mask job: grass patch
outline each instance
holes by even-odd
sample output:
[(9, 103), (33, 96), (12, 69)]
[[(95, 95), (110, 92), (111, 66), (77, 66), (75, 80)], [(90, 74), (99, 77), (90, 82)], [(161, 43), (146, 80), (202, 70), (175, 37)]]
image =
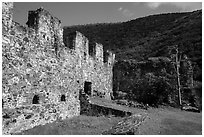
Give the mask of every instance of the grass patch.
[(200, 134), (201, 129), (202, 131), (202, 126), (199, 124), (194, 122), (186, 121), (171, 119), (167, 118), (162, 121), (162, 125), (163, 124), (165, 128), (162, 130), (161, 134), (168, 135), (193, 135)]

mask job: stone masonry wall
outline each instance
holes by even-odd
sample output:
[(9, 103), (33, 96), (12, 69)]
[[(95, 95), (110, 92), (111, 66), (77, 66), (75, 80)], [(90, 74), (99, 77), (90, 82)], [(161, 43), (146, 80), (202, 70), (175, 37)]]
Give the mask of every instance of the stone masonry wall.
[(64, 45), (63, 38), (63, 31), (60, 20), (53, 16), (47, 11), (42, 8), (29, 12), (28, 22), (27, 23), (28, 27), (23, 26), (13, 21), (12, 20), (12, 15), (13, 3), (2, 3), (2, 96), (3, 134), (10, 134), (18, 132), (54, 121), (58, 119), (63, 119), (75, 116), (80, 114), (80, 108), (79, 91), (84, 89), (85, 82), (91, 82), (91, 95), (97, 95), (94, 93), (98, 92), (102, 93), (106, 99), (110, 99), (110, 94), (112, 94), (112, 80), (113, 76), (112, 71), (115, 55), (110, 52), (104, 52), (101, 44), (92, 45), (94, 49), (92, 54), (88, 53), (90, 47), (88, 39), (79, 32), (70, 35)]

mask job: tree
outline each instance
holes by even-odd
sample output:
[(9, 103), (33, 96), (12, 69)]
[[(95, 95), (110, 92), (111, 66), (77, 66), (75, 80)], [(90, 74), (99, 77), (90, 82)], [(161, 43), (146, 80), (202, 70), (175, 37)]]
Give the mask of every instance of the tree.
[[(171, 60), (172, 64), (176, 65), (175, 66), (175, 69), (177, 76), (178, 91), (178, 95), (179, 105), (182, 106), (181, 95), (181, 89), (187, 88), (192, 90), (193, 88), (193, 69), (191, 61), (188, 59), (187, 55), (184, 54), (180, 51), (179, 50), (178, 45), (174, 45), (176, 46), (171, 46), (170, 49)], [(185, 79), (183, 83), (183, 85), (181, 85), (181, 79)], [(182, 76), (181, 77), (180, 70), (183, 70)], [(181, 63), (183, 64), (181, 67)]]

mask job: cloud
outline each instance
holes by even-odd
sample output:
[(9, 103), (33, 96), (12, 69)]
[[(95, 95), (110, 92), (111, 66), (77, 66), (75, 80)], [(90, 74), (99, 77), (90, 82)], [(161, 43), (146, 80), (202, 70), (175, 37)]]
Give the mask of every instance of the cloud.
[(126, 9), (122, 7), (121, 7), (117, 9), (119, 10), (117, 11), (120, 11), (124, 16), (129, 17), (133, 16), (135, 14), (128, 9)]
[(154, 9), (158, 8), (162, 3), (160, 2), (149, 2), (146, 4), (149, 8)]
[(164, 5), (172, 5), (177, 7), (178, 8), (179, 8), (184, 11), (188, 11), (191, 10), (189, 11), (200, 9), (202, 8), (202, 3), (200, 2), (147, 2), (146, 5), (147, 6), (152, 9), (157, 9), (159, 6)]
[(121, 7), (117, 9), (119, 10), (117, 11), (121, 11), (123, 8), (123, 7)]
[(134, 13), (127, 9), (124, 9), (123, 11), (123, 15), (130, 17), (134, 15)]

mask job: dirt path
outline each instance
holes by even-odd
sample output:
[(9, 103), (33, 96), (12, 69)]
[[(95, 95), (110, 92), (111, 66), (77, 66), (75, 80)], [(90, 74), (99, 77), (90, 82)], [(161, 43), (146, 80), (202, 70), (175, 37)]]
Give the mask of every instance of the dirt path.
[(172, 108), (167, 108), (163, 109), (161, 108), (155, 109), (156, 108), (147, 110), (148, 115), (149, 115), (147, 119), (143, 122), (139, 128), (139, 133), (143, 135), (159, 135), (157, 134), (166, 135), (201, 135), (202, 133), (202, 113), (198, 113), (182, 111), (178, 109)]

